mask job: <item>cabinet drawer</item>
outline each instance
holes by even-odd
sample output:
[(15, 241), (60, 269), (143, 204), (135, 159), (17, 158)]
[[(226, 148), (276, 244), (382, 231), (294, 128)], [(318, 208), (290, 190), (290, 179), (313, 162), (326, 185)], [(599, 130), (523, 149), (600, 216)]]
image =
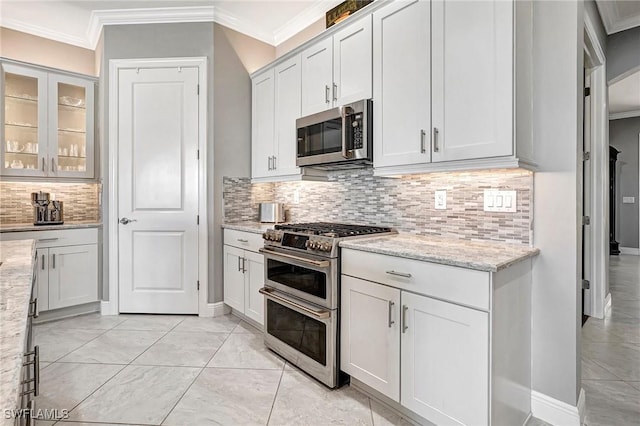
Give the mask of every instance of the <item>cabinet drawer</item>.
[(342, 274), (384, 284), (404, 290), (486, 310), (489, 310), (490, 274), (485, 272), (397, 257), (348, 249), (342, 249)]
[(36, 248), (43, 248), (64, 246), (73, 245), (98, 244), (98, 228), (87, 228), (85, 229), (67, 229), (40, 231), (12, 232), (0, 234), (0, 239), (5, 241), (29, 239), (34, 239), (36, 242)]
[(264, 243), (261, 234), (240, 231), (228, 229), (224, 229), (224, 244), (256, 252), (258, 252), (259, 248), (263, 247)]

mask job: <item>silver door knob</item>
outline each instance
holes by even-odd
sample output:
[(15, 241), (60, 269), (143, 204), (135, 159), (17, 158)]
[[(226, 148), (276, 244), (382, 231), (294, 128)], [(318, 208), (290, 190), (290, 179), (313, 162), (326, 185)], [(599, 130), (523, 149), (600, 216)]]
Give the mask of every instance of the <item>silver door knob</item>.
[(126, 225), (131, 222), (137, 222), (137, 220), (133, 219), (129, 219), (125, 217), (121, 219), (120, 220), (119, 222), (124, 225)]

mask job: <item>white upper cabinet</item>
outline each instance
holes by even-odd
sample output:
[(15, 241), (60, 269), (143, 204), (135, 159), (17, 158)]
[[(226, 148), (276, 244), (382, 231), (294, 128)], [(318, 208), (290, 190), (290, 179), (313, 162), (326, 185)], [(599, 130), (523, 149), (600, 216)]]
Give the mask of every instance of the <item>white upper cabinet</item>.
[(9, 63), (2, 63), (2, 98), (3, 104), (1, 126), (2, 147), (0, 151), (2, 158), (2, 175), (9, 176), (94, 178), (94, 107), (95, 83), (93, 79), (77, 77)]
[(252, 178), (260, 180), (273, 180), (277, 178), (300, 176), (300, 170), (296, 165), (296, 146), (297, 142), (296, 119), (300, 117), (301, 99), (301, 58), (299, 54), (275, 67), (267, 70), (252, 79)]
[(513, 131), (513, 3), (505, 1), (433, 1), (432, 6), (433, 69), (432, 74), (433, 162), (505, 156), (514, 155)]
[(358, 100), (371, 98), (372, 90), (371, 84), (372, 80), (372, 43), (371, 16), (367, 16), (336, 32), (332, 37), (328, 37), (314, 44), (302, 52), (302, 102), (301, 115), (305, 116)]
[(431, 133), (431, 93), (430, 80), (431, 66), (430, 1), (394, 2), (373, 13), (373, 78), (374, 117), (373, 123), (374, 133), (374, 167), (394, 166), (427, 163), (431, 161), (430, 137)]
[(332, 90), (334, 106), (343, 105), (372, 97), (372, 22), (370, 16), (356, 22), (333, 35), (333, 85)]
[(274, 79), (274, 70), (270, 69), (252, 79), (252, 178), (259, 178), (266, 177), (271, 175), (274, 149), (274, 110), (275, 106)]
[(274, 171), (278, 176), (295, 175), (301, 172), (296, 165), (297, 149), (297, 136), (296, 121), (301, 115), (301, 55), (296, 56), (281, 64), (275, 68), (275, 141), (277, 149), (275, 150)]

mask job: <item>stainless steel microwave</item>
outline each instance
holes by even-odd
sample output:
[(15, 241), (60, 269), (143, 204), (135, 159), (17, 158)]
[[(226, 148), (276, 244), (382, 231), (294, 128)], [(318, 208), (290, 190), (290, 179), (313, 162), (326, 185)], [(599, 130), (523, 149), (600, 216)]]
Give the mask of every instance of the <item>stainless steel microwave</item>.
[(296, 119), (297, 135), (297, 166), (321, 166), (330, 167), (335, 166), (372, 164), (372, 101), (369, 99), (356, 102), (308, 116)]

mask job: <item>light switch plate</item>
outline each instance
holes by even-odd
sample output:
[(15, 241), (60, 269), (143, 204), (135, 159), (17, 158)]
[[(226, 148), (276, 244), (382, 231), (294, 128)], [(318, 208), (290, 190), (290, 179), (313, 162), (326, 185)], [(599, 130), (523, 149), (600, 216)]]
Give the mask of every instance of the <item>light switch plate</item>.
[(634, 204), (635, 202), (635, 197), (629, 197), (625, 196), (624, 198), (623, 196), (623, 204)]
[(517, 191), (484, 190), (484, 211), (491, 212), (510, 212), (515, 213), (517, 210)]
[(436, 190), (435, 193), (435, 209), (441, 210), (445, 210), (446, 209), (446, 205), (447, 191), (445, 190)]

